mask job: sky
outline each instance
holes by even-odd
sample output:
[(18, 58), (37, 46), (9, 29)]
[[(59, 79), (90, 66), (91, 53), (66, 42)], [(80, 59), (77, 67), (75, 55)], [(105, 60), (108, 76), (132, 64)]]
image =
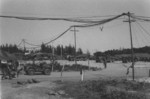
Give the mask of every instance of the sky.
[[(130, 12), (138, 16), (145, 16), (150, 17), (150, 0), (0, 0), (0, 15), (20, 16), (29, 17), (36, 17), (59, 18), (74, 18), (81, 17), (102, 16), (98, 18), (104, 19), (108, 17), (101, 17), (104, 16), (112, 16), (110, 15), (116, 16), (125, 13)], [(16, 44), (18, 45), (21, 41), (23, 39), (33, 44), (40, 44), (45, 43), (53, 39), (62, 33), (72, 25), (80, 24), (74, 22), (47, 20), (49, 21), (36, 21), (24, 20), (0, 18), (0, 44)], [(129, 25), (127, 22), (122, 22), (128, 17), (122, 17), (125, 19), (121, 19), (115, 20), (110, 22), (99, 26), (83, 28), (75, 28), (79, 31), (76, 33), (77, 39), (77, 49), (82, 48), (84, 52), (89, 51), (92, 53), (96, 51), (104, 51), (112, 49), (130, 48), (130, 44)], [(150, 31), (150, 23), (146, 22), (139, 22), (144, 28), (148, 32), (144, 32), (136, 22), (134, 22), (130, 25), (132, 25), (133, 39), (133, 43), (134, 47), (138, 47), (149, 46), (150, 38), (149, 29)], [(56, 47), (58, 44), (63, 45), (70, 45), (68, 44), (74, 45), (74, 35), (72, 31), (68, 31), (68, 32), (56, 41), (51, 44)], [(26, 45), (27, 48), (32, 46)], [(101, 28), (104, 27), (101, 32)]]

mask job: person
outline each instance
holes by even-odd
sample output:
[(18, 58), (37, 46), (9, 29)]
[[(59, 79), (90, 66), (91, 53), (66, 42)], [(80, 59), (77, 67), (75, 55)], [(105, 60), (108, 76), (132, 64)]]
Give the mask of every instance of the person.
[(17, 72), (14, 74), (14, 78), (16, 76), (18, 79), (19, 75), (20, 71), (21, 72), (23, 68), (20, 68), (19, 63), (17, 60), (15, 62), (14, 60), (13, 67), (14, 72)]
[(106, 57), (103, 57), (103, 63), (105, 68), (107, 68), (107, 64)]
[(24, 65), (19, 65), (19, 67), (17, 69), (17, 79), (19, 76), (20, 72), (24, 70)]
[(4, 62), (2, 63), (1, 64), (2, 77), (2, 81), (4, 79), (7, 79), (7, 75), (9, 79), (11, 79), (11, 75), (9, 65), (8, 67), (8, 63)]

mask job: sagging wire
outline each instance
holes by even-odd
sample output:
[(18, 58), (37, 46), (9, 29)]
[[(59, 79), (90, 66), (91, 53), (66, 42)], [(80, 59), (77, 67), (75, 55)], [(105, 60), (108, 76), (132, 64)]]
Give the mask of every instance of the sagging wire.
[[(78, 20), (71, 19), (61, 18), (45, 18), (31, 17), (25, 17), (11, 16), (0, 16), (0, 17), (7, 18), (12, 18), (26, 20), (62, 20), (74, 22), (78, 22), (87, 23), (87, 24), (80, 25), (76, 25), (70, 26), (67, 30), (62, 33), (57, 37), (46, 43), (43, 43), (46, 45), (53, 42), (62, 36), (67, 32), (73, 27), (90, 27), (94, 26), (101, 25), (114, 20), (122, 16), (126, 15), (128, 14), (123, 13), (123, 14), (116, 16), (112, 18), (102, 20), (98, 21), (90, 21), (78, 19)], [(36, 45), (26, 42), (27, 44), (36, 46), (38, 46), (33, 48), (41, 47), (39, 46), (41, 45)]]
[(150, 18), (150, 17), (144, 16), (137, 16), (135, 17), (146, 18)]
[(89, 16), (85, 17), (87, 16), (83, 17), (72, 17), (74, 18), (78, 18), (76, 19), (81, 18), (98, 18), (109, 17), (113, 17), (118, 15), (106, 15), (104, 16)]
[[(45, 45), (49, 45), (48, 44), (53, 42), (62, 36), (72, 28), (73, 27), (70, 27), (62, 33), (60, 35), (46, 43), (42, 43)], [(41, 45), (37, 45), (26, 42), (24, 43), (28, 44), (32, 46), (37, 46), (35, 47), (31, 47), (33, 48), (37, 48), (41, 47)]]
[(14, 16), (8, 16), (0, 15), (0, 17), (7, 18), (11, 18), (25, 20), (40, 20), (38, 21), (42, 20), (40, 21), (49, 20), (61, 20), (73, 22), (87, 23), (98, 23), (102, 20), (96, 21), (94, 21), (90, 19), (80, 19), (66, 18), (46, 18), (32, 17), (28, 17)]
[(46, 18), (32, 17), (25, 17), (11, 16), (2, 16), (4, 15), (0, 16), (0, 17), (7, 18), (19, 19), (24, 20), (36, 20), (40, 21), (49, 20), (59, 20), (57, 21), (61, 20), (73, 22), (86, 23), (96, 23), (100, 21), (101, 20), (97, 21), (94, 21), (90, 19), (79, 19), (65, 18)]
[(30, 43), (29, 43), (25, 41), (26, 44), (33, 46), (39, 46), (41, 45), (37, 45)]
[(69, 31), (72, 27), (71, 25), (70, 27), (58, 36), (50, 41), (46, 43), (43, 44), (47, 45), (48, 45), (48, 44), (53, 42), (62, 36)]
[[(139, 27), (139, 29), (141, 31), (141, 33), (143, 33), (143, 34), (141, 34), (141, 36), (140, 37), (143, 37), (143, 39), (141, 38), (142, 41), (145, 46), (146, 43), (150, 43), (149, 39), (147, 38), (147, 36), (144, 36), (147, 35), (139, 25), (136, 23), (136, 24)], [(144, 40), (143, 39), (144, 39)], [(146, 40), (146, 41), (145, 41)]]
[(18, 47), (20, 47), (21, 43), (22, 45), (22, 40), (17, 46)]
[(122, 14), (117, 16), (106, 20), (106, 19), (97, 23), (91, 24), (77, 25), (73, 25), (71, 26), (65, 31), (57, 37), (50, 41), (46, 43), (43, 43), (46, 45), (52, 42), (53, 42), (62, 36), (67, 32), (73, 27), (90, 27), (99, 25), (109, 22), (118, 18), (126, 14), (123, 14), (125, 13)]
[(150, 34), (140, 23), (136, 22), (141, 28), (142, 30), (150, 36)]
[(131, 17), (136, 19), (139, 20), (143, 21), (150, 22), (150, 19), (147, 18), (150, 18), (150, 17), (141, 17), (133, 15), (131, 15)]
[(116, 16), (112, 18), (101, 20), (103, 21), (99, 21), (96, 23), (89, 24), (79, 25), (74, 25), (74, 27), (90, 27), (104, 24), (114, 20), (125, 15), (128, 15), (124, 13), (123, 14)]
[(140, 43), (139, 42), (137, 34), (138, 35), (137, 29), (134, 27), (134, 24), (133, 26), (134, 30), (133, 28), (134, 32), (133, 32), (135, 36), (134, 35), (135, 39), (135, 40), (134, 44), (136, 42), (138, 44), (136, 45), (140, 47)]

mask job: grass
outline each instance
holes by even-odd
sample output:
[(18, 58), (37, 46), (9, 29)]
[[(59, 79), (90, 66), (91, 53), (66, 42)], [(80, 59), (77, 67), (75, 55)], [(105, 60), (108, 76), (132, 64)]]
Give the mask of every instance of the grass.
[(147, 94), (149, 93), (150, 84), (146, 83), (141, 83), (132, 81), (122, 80), (116, 80), (112, 79), (114, 80), (96, 80), (92, 81), (76, 82), (64, 82), (62, 83), (62, 87), (58, 90), (65, 90), (66, 93), (69, 94), (69, 97), (73, 97), (75, 99), (149, 99)]

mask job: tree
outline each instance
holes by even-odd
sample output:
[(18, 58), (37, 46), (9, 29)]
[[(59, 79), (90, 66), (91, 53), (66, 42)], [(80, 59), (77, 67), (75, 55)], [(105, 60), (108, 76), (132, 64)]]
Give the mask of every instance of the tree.
[(83, 52), (81, 48), (79, 48), (77, 52), (77, 55), (79, 55), (83, 54)]
[(42, 43), (41, 48), (41, 52), (45, 52), (46, 51), (46, 47), (44, 43)]
[(56, 49), (56, 51), (57, 55), (61, 55), (61, 46), (59, 44)]

